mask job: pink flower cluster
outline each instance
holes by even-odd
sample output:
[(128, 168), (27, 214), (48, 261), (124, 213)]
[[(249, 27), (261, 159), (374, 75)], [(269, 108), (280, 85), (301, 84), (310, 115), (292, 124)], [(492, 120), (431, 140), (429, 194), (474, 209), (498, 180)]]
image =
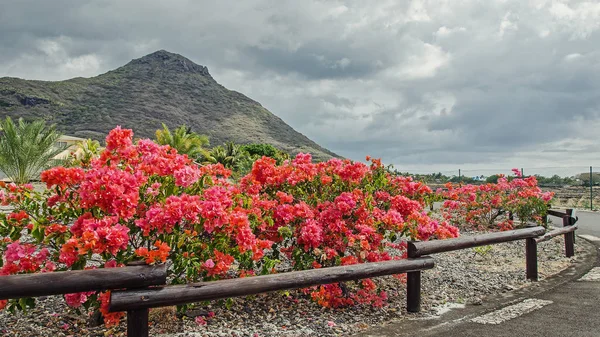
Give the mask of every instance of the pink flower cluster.
[[(348, 160), (333, 159), (320, 163), (313, 163), (310, 154), (298, 154), (293, 160), (277, 165), (274, 159), (263, 157), (255, 162), (250, 173), (237, 183), (228, 179), (231, 173), (219, 164), (199, 167), (186, 156), (167, 146), (160, 146), (149, 140), (133, 141), (133, 132), (116, 127), (107, 137), (105, 149), (98, 158), (79, 168), (55, 168), (42, 173), (42, 180), (50, 188), (44, 192), (36, 192), (27, 187), (4, 185), (0, 192), (2, 202), (13, 205), (17, 210), (1, 221), (0, 236), (6, 238), (0, 244), (5, 262), (1, 274), (9, 274), (85, 268), (91, 257), (104, 259), (107, 268), (142, 259), (148, 263), (159, 263), (170, 260), (170, 279), (174, 284), (275, 272), (281, 260), (289, 259), (294, 270), (388, 260), (392, 259), (387, 247), (403, 247), (400, 237), (417, 240), (440, 239), (458, 236), (457, 228), (429, 217), (423, 209), (425, 201), (433, 192), (425, 185), (408, 178), (391, 175), (378, 160), (371, 160), (370, 165)], [(375, 281), (365, 280), (353, 289), (342, 291), (338, 285), (328, 285), (307, 290), (316, 302), (333, 307), (358, 303), (367, 303), (378, 306), (384, 304), (387, 294), (378, 290)], [(75, 307), (90, 301), (100, 308), (108, 323), (117, 323), (121, 315), (107, 313), (108, 296), (107, 292), (98, 294), (84, 293), (64, 295), (68, 304)], [(16, 224), (25, 227), (32, 238), (30, 244), (7, 238)]]
[[(333, 159), (323, 163), (312, 163), (310, 155), (300, 154), (293, 161), (278, 165), (270, 158), (259, 159), (248, 176), (242, 178), (241, 185), (242, 191), (261, 200), (260, 205), (263, 213), (270, 214), (274, 224), (265, 228), (263, 235), (274, 241), (274, 247), (293, 260), (295, 270), (345, 264), (389, 260), (392, 256), (385, 250), (386, 242), (392, 240), (390, 235), (407, 236), (413, 239), (426, 240), (435, 237), (439, 238), (456, 237), (459, 230), (445, 222), (441, 223), (430, 218), (423, 210), (425, 196), (432, 191), (424, 185), (409, 178), (393, 176), (386, 172), (378, 160), (373, 160), (371, 166), (346, 160)], [(334, 284), (317, 288), (312, 297), (321, 304), (334, 307), (359, 302), (351, 298), (340, 298), (342, 292)], [(368, 282), (360, 285), (360, 299), (371, 299), (368, 303), (379, 304), (386, 294), (381, 294)]]
[(95, 293), (96, 292), (93, 291), (89, 292), (85, 292), (66, 294), (64, 296), (66, 302), (70, 307), (77, 308), (87, 301), (89, 296), (95, 294)]
[(4, 260), (4, 264), (0, 270), (0, 275), (9, 275), (24, 272), (47, 272), (55, 270), (56, 266), (52, 261), (48, 261), (49, 253), (47, 248), (38, 249), (34, 244), (23, 244), (18, 240), (17, 240), (7, 245), (3, 256)]
[(504, 230), (514, 229), (516, 223), (508, 215), (513, 213), (513, 218), (518, 218), (522, 224), (531, 221), (543, 224), (543, 218), (549, 207), (549, 203), (553, 196), (553, 192), (544, 192), (538, 187), (536, 176), (523, 178), (519, 169), (513, 169), (515, 177), (510, 179), (500, 174), (497, 184), (490, 183), (479, 185), (457, 185), (450, 183), (446, 184), (447, 191), (439, 190), (438, 194), (445, 200), (441, 209), (443, 216), (454, 225), (466, 228), (493, 228)]

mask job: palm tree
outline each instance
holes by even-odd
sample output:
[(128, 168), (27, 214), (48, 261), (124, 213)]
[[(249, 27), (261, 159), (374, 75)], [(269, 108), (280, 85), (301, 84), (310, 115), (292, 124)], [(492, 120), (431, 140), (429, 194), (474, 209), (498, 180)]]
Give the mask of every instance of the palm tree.
[(225, 148), (222, 146), (217, 146), (210, 150), (209, 155), (205, 157), (205, 163), (210, 164), (222, 163), (225, 167), (227, 155)]
[(90, 139), (86, 139), (76, 143), (73, 150), (69, 151), (69, 156), (62, 158), (54, 158), (47, 164), (45, 168), (56, 167), (54, 166), (73, 167), (89, 167), (93, 159), (95, 159), (99, 157), (103, 149), (98, 141)]
[(178, 153), (183, 154), (187, 154), (191, 159), (196, 159), (202, 156), (208, 156), (208, 150), (204, 148), (209, 145), (209, 138), (205, 135), (200, 135), (192, 132), (190, 128), (185, 125), (182, 125), (173, 131), (172, 133), (164, 123), (162, 125), (163, 128), (156, 131), (156, 143), (163, 145), (168, 145), (177, 150)]
[(47, 127), (44, 121), (40, 120), (29, 123), (20, 118), (15, 124), (9, 116), (4, 121), (0, 121), (0, 127), (1, 131), (0, 140), (0, 170), (4, 172), (13, 182), (20, 184), (26, 183), (33, 178), (37, 176), (44, 167), (57, 155), (66, 149), (66, 146), (57, 146), (56, 143), (61, 135), (56, 129), (55, 125)]
[(234, 170), (237, 169), (240, 162), (244, 156), (248, 155), (247, 152), (243, 151), (240, 146), (232, 142), (227, 142), (224, 147), (222, 146), (216, 146), (210, 151), (209, 155), (205, 157), (205, 162), (213, 164), (220, 163), (227, 168)]
[(85, 167), (90, 165), (93, 159), (99, 157), (102, 150), (99, 142), (91, 139), (87, 139), (78, 143), (77, 144), (77, 149), (73, 153), (73, 164), (79, 166), (83, 166)]

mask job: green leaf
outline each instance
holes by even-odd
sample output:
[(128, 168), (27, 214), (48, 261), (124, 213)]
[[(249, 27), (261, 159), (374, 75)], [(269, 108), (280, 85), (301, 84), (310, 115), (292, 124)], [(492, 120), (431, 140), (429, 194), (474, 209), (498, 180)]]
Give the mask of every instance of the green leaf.
[(278, 233), (285, 238), (289, 238), (292, 237), (292, 231), (289, 227), (285, 226), (283, 226), (278, 228)]
[(15, 226), (14, 225), (11, 229), (9, 236), (12, 241), (18, 240), (21, 236), (21, 227)]
[(34, 228), (31, 234), (38, 242), (42, 241), (44, 237), (44, 230), (40, 227), (38, 225), (34, 225)]
[(25, 312), (26, 312), (28, 308), (34, 308), (35, 306), (35, 299), (33, 298), (21, 298), (18, 300), (18, 304), (21, 310)]
[(56, 146), (56, 142), (61, 135), (56, 129), (55, 125), (47, 127), (44, 120), (39, 120), (29, 123), (20, 118), (17, 122), (13, 122), (12, 118), (8, 117), (4, 120), (0, 121), (0, 127), (3, 133), (0, 139), (0, 170), (4, 172), (11, 180), (18, 184), (26, 183), (34, 177), (58, 154), (65, 150), (67, 146)]

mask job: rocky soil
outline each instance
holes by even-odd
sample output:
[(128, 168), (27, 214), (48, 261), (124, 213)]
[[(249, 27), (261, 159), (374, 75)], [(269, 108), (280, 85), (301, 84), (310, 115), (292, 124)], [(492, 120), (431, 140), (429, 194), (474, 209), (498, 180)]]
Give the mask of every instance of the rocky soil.
[[(319, 307), (299, 291), (280, 292), (236, 299), (223, 303), (200, 304), (183, 318), (177, 318), (174, 308), (162, 308), (151, 311), (151, 336), (171, 337), (182, 336), (347, 336), (388, 321), (414, 317), (427, 317), (437, 315), (451, 307), (466, 304), (479, 304), (489, 296), (507, 292), (526, 286), (529, 282), (525, 280), (524, 240), (521, 241), (439, 254), (435, 255), (436, 268), (423, 272), (423, 293), (422, 314), (407, 314), (405, 310), (405, 285), (394, 277), (385, 277), (378, 280), (390, 298), (388, 304), (381, 308), (362, 306), (334, 310)], [(28, 337), (33, 336), (125, 336), (125, 323), (111, 330), (102, 327), (88, 327), (88, 316), (69, 309), (59, 295), (38, 300), (37, 308), (24, 313), (0, 312), (0, 333), (4, 336)], [(562, 236), (538, 245), (539, 274), (542, 279), (561, 271), (577, 260), (577, 255), (573, 258), (564, 258), (564, 245)], [(195, 320), (206, 321), (205, 325), (198, 324)], [(578, 246), (577, 251), (581, 253), (582, 247)]]
[[(551, 191), (555, 193), (555, 195), (551, 203), (555, 207), (590, 209), (590, 191), (588, 186), (566, 186), (564, 187), (541, 187), (545, 191)], [(600, 186), (594, 186), (592, 192), (593, 202), (593, 206), (596, 211), (600, 207)]]

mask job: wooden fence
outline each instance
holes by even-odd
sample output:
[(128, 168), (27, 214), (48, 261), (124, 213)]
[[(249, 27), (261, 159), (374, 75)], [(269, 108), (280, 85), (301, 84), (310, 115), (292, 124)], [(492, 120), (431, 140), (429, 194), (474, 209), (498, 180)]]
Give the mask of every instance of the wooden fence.
[(78, 292), (111, 290), (110, 311), (127, 311), (127, 337), (148, 337), (148, 315), (151, 308), (242, 296), (287, 289), (293, 289), (395, 274), (407, 273), (407, 312), (420, 312), (421, 292), (421, 271), (434, 268), (434, 259), (427, 255), (518, 240), (526, 240), (526, 275), (529, 280), (537, 281), (537, 243), (545, 241), (559, 235), (564, 235), (566, 256), (574, 256), (574, 232), (577, 228), (572, 209), (565, 212), (550, 211), (548, 215), (562, 217), (564, 227), (547, 232), (544, 227), (532, 227), (508, 231), (444, 240), (408, 243), (408, 259), (316, 269), (261, 276), (170, 286), (166, 285), (167, 271), (165, 265), (148, 266), (141, 265), (116, 268), (4, 276), (0, 277), (0, 300), (61, 294)]

